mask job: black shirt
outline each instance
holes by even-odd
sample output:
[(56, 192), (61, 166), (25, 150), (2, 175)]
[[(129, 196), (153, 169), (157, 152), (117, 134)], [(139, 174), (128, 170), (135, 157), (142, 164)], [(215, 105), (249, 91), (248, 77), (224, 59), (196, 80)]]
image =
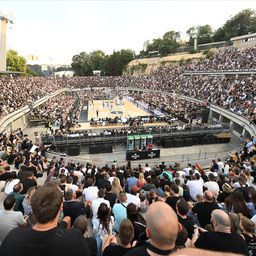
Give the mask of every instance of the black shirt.
[(35, 256), (33, 255), (42, 256), (69, 256), (73, 255), (80, 256), (92, 256), (91, 252), (85, 238), (82, 235), (81, 231), (74, 229), (66, 230), (60, 227), (57, 227), (47, 231), (36, 231), (31, 228), (17, 228), (11, 231), (3, 242), (0, 248), (0, 255), (9, 256)]
[(207, 224), (211, 224), (211, 214), (214, 209), (219, 209), (219, 207), (217, 203), (207, 202), (199, 202), (192, 208), (192, 212), (197, 214), (197, 217), (200, 224), (203, 229)]
[(127, 248), (125, 248), (119, 245), (111, 244), (105, 248), (103, 252), (102, 256), (122, 256), (129, 252), (132, 248), (133, 247)]
[(188, 232), (188, 238), (191, 239), (192, 239), (193, 234), (194, 232), (194, 228), (195, 222), (191, 217), (187, 217), (186, 219), (181, 218), (178, 214), (178, 219), (179, 223), (183, 225), (186, 229)]
[(244, 255), (248, 255), (248, 251), (246, 243), (242, 237), (239, 234), (235, 233), (210, 232), (209, 232), (202, 232), (198, 238), (195, 243), (195, 247), (208, 250), (226, 252), (235, 253)]
[(64, 216), (69, 216), (71, 219), (71, 226), (72, 226), (76, 218), (80, 215), (84, 215), (85, 213), (85, 206), (83, 202), (79, 201), (65, 201), (63, 204), (63, 212)]
[(35, 187), (37, 186), (37, 182), (33, 179), (25, 178), (27, 179), (25, 179), (22, 181), (21, 182), (23, 185), (23, 190), (19, 193), (23, 194), (26, 194), (28, 189), (31, 187)]
[(112, 209), (115, 203), (116, 203), (117, 195), (114, 193), (108, 193), (108, 191), (105, 195), (104, 199), (109, 201), (110, 202), (110, 206)]
[(165, 202), (171, 207), (172, 207), (172, 208), (176, 213), (176, 205), (177, 201), (182, 197), (179, 196), (169, 196), (166, 200)]

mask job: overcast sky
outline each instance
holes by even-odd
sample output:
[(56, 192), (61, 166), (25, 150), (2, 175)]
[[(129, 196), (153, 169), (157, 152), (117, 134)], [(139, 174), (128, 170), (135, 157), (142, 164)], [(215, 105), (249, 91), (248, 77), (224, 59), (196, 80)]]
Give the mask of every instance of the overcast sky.
[(134, 50), (138, 53), (142, 48), (144, 43), (147, 39), (151, 40), (154, 38), (162, 37), (165, 32), (172, 30), (179, 31), (184, 39), (186, 36), (186, 31), (189, 27), (209, 24), (215, 30), (224, 24), (226, 20), (240, 11), (247, 8), (251, 8), (256, 10), (256, 1), (244, 1), (220, 0), (210, 1), (206, 0), (196, 1), (175, 0), (155, 1), (131, 0), (127, 1), (121, 0), (110, 1), (84, 0), (77, 1), (71, 0), (59, 1), (44, 0), (46, 1), (34, 0), (27, 1), (19, 0), (12, 0), (4, 1), (0, 0), (0, 10), (13, 13), (14, 25), (9, 26), (7, 36), (7, 47), (18, 51), (20, 55), (26, 56), (31, 54), (39, 56), (39, 63), (58, 64), (70, 64), (73, 55), (77, 54), (83, 51), (88, 52), (95, 50), (100, 49), (109, 54), (116, 50), (129, 48)]

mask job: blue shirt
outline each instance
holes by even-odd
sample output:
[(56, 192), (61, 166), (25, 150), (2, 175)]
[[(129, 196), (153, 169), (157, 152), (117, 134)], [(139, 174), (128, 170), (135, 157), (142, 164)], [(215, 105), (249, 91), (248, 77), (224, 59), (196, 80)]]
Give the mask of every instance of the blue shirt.
[(127, 218), (126, 207), (127, 207), (127, 203), (122, 203), (124, 204), (119, 203), (117, 204), (115, 204), (112, 210), (112, 213), (113, 211), (115, 221), (114, 222), (114, 229), (118, 232), (119, 232), (120, 224), (123, 219)]

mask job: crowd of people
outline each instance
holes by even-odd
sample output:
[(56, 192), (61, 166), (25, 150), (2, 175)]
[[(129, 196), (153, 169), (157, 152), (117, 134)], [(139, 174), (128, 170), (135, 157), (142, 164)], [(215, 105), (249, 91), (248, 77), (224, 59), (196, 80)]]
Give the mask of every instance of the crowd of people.
[(4, 185), (2, 190), (5, 194), (3, 208), (0, 212), (0, 255), (68, 255), (72, 254), (79, 255), (184, 255), (195, 255), (203, 248), (202, 255), (211, 255), (210, 251), (228, 253), (251, 255), (256, 254), (256, 190), (254, 184), (256, 173), (256, 137), (246, 140), (242, 151), (233, 153), (225, 159), (214, 159), (207, 170), (197, 163), (184, 166), (180, 163), (170, 165), (164, 162), (153, 167), (146, 164), (133, 165), (128, 161), (126, 165), (120, 167), (116, 162), (111, 166), (97, 166), (91, 163), (66, 162), (63, 158), (48, 159), (45, 146), (35, 145), (20, 129), (8, 135), (0, 134), (0, 180)]
[[(33, 104), (34, 101), (57, 89), (66, 87), (75, 89), (80, 88), (108, 87), (115, 90), (119, 87), (134, 87), (161, 91), (188, 96), (194, 98), (200, 99), (206, 102), (220, 106), (249, 119), (252, 123), (256, 123), (255, 112), (255, 80), (254, 76), (248, 75), (219, 75), (215, 76), (207, 75), (192, 75), (196, 71), (217, 71), (234, 70), (254, 70), (255, 66), (256, 48), (244, 49), (238, 49), (230, 47), (217, 53), (211, 58), (203, 60), (195, 60), (183, 66), (167, 67), (162, 67), (150, 74), (139, 76), (101, 77), (96, 76), (92, 77), (82, 77), (40, 78), (36, 77), (20, 78), (1, 78), (0, 83), (2, 90), (0, 97), (0, 116), (4, 116), (28, 104)], [(191, 75), (183, 75), (187, 71), (192, 71)]]

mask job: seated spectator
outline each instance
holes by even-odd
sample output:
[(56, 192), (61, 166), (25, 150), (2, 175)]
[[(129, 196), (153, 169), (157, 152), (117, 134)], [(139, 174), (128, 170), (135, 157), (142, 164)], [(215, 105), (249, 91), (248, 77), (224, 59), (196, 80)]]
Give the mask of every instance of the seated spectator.
[(66, 193), (66, 201), (64, 201), (63, 206), (63, 212), (64, 216), (69, 216), (71, 219), (71, 226), (72, 226), (76, 218), (80, 215), (86, 215), (85, 206), (86, 203), (79, 201), (76, 198), (76, 193), (72, 189), (68, 189)]
[(114, 227), (116, 232), (120, 232), (119, 231), (120, 224), (123, 219), (127, 218), (127, 216), (126, 209), (128, 204), (127, 201), (127, 197), (125, 192), (121, 192), (118, 197), (119, 203), (116, 203), (113, 208), (112, 211), (114, 216), (114, 220), (115, 222)]
[[(14, 211), (15, 203), (15, 197), (11, 195), (10, 195), (6, 197), (3, 203), (4, 207), (4, 210), (1, 210), (0, 213), (0, 245), (4, 240), (6, 236), (7, 236), (10, 231), (20, 226), (24, 226), (26, 225), (26, 221), (23, 216), (21, 211)], [(0, 251), (1, 253), (1, 249)]]
[(29, 216), (32, 212), (31, 201), (32, 197), (35, 192), (35, 188), (34, 187), (30, 187), (32, 188), (29, 188), (24, 199), (22, 203), (22, 206), (24, 210), (24, 215), (25, 215)]
[(36, 190), (35, 194), (33, 195), (31, 203), (33, 212), (36, 222), (33, 226), (25, 229), (23, 228), (19, 228), (15, 229), (9, 233), (0, 248), (0, 255), (11, 256), (15, 255), (20, 256), (31, 255), (31, 252), (35, 253), (39, 256), (47, 255), (52, 256), (70, 255), (83, 256), (88, 256), (92, 255), (88, 244), (79, 230), (73, 229), (67, 230), (62, 227), (57, 225), (62, 206), (63, 197), (61, 192), (55, 184), (50, 183), (43, 186)]
[(138, 211), (138, 210), (135, 204), (131, 203), (129, 203), (127, 207), (127, 218), (132, 222), (134, 230), (134, 236), (133, 241), (142, 241), (147, 240), (145, 230), (146, 232), (146, 221)]
[(16, 211), (20, 211), (23, 212), (23, 207), (22, 203), (25, 197), (25, 195), (23, 195), (20, 193), (23, 189), (23, 187), (22, 183), (20, 183), (16, 184), (13, 188), (13, 192), (9, 193), (11, 194), (8, 194), (14, 196), (16, 201), (15, 204), (14, 210)]
[(241, 234), (245, 241), (246, 242), (249, 253), (249, 255), (255, 255), (256, 253), (256, 243), (255, 228), (256, 224), (255, 226), (254, 222), (244, 216), (243, 217), (240, 213), (240, 224), (242, 231), (242, 233)]
[(176, 206), (176, 210), (178, 218), (179, 223), (185, 227), (188, 233), (188, 238), (191, 239), (194, 232), (194, 225), (196, 224), (194, 220), (189, 216), (187, 216), (188, 213), (190, 209), (188, 202), (186, 201), (182, 198), (181, 198), (177, 201)]
[(198, 248), (215, 251), (238, 253), (244, 255), (248, 255), (248, 251), (246, 243), (240, 235), (236, 233), (231, 233), (231, 226), (230, 219), (227, 213), (219, 209), (215, 209), (211, 215), (211, 221), (213, 226), (214, 232), (208, 232), (196, 227), (194, 235), (192, 239), (192, 243)]
[(87, 235), (88, 229), (87, 222), (87, 218), (83, 215), (79, 215), (75, 220), (73, 224), (73, 228), (76, 229), (80, 230), (82, 234), (85, 238), (92, 253), (91, 255), (93, 256), (97, 256), (98, 255), (98, 251), (96, 239), (93, 237), (88, 237)]
[(150, 238), (150, 243), (146, 243), (140, 246), (135, 247), (131, 251), (126, 254), (126, 256), (139, 255), (169, 255), (175, 251), (175, 243), (178, 233), (181, 229), (181, 225), (178, 223), (177, 216), (173, 210), (166, 203), (162, 202), (155, 202), (149, 206), (146, 217), (146, 221), (147, 225), (146, 232), (148, 238)]
[(103, 248), (103, 252), (102, 256), (110, 256), (115, 255), (122, 256), (124, 255), (132, 249), (132, 243), (131, 245), (134, 235), (134, 229), (132, 224), (130, 220), (126, 219), (123, 219), (120, 224), (119, 234), (118, 235), (118, 240), (115, 235), (112, 235), (108, 236)]
[(211, 214), (214, 209), (218, 209), (219, 208), (218, 204), (214, 201), (214, 194), (209, 191), (205, 191), (203, 197), (203, 202), (199, 202), (195, 204), (191, 211), (195, 214), (197, 214), (197, 218), (200, 225), (203, 229), (207, 224), (211, 224)]
[(102, 187), (100, 190), (99, 188), (98, 194), (98, 198), (93, 200), (92, 203), (92, 207), (93, 219), (96, 218), (97, 218), (98, 209), (101, 204), (101, 203), (105, 203), (108, 207), (109, 208), (110, 208), (110, 204), (109, 201), (104, 199), (105, 193), (104, 189)]
[(117, 196), (116, 194), (111, 192), (112, 189), (112, 185), (109, 183), (106, 184), (106, 189), (104, 199), (108, 200), (110, 203), (110, 207), (113, 208), (113, 207), (116, 202)]

